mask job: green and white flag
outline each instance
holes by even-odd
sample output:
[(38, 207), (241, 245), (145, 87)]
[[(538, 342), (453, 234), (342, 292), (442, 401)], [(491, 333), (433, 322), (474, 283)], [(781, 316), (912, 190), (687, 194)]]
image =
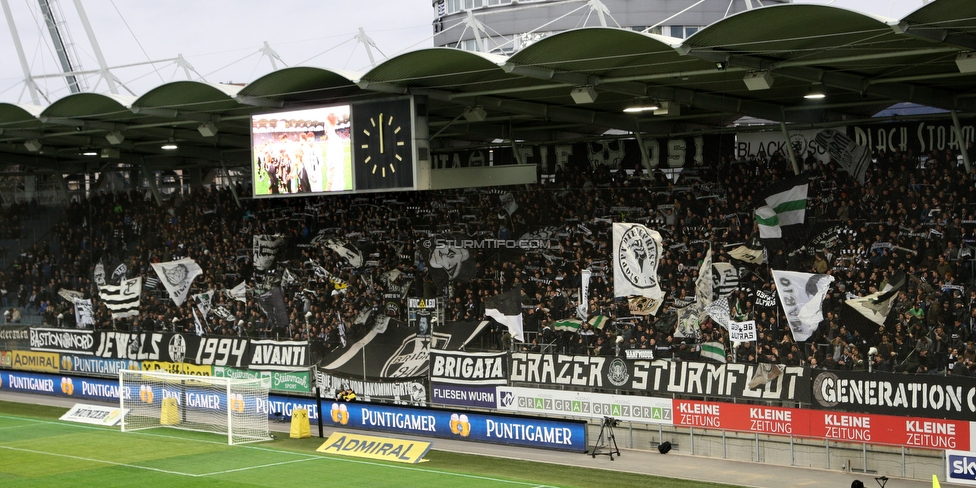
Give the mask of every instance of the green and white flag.
[(805, 176), (799, 176), (780, 181), (767, 188), (765, 200), (767, 205), (774, 211), (778, 218), (780, 226), (803, 224), (805, 219), (805, 211), (808, 197), (809, 181)]
[(777, 239), (782, 238), (782, 231), (779, 218), (775, 211), (770, 206), (761, 206), (755, 210), (755, 220), (759, 230), (760, 238), (765, 239)]
[(701, 345), (701, 351), (700, 355), (701, 359), (716, 361), (722, 363), (726, 363), (726, 352), (724, 344), (717, 342), (706, 342)]
[(593, 317), (587, 322), (595, 329), (603, 329), (605, 325), (609, 322), (610, 318), (604, 315), (597, 315)]
[(578, 319), (566, 319), (566, 320), (553, 321), (553, 329), (559, 331), (578, 332), (582, 327), (583, 322)]

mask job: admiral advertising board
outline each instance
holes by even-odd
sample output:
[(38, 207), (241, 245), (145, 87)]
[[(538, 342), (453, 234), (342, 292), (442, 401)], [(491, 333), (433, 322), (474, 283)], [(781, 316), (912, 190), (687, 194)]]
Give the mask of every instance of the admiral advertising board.
[(976, 384), (971, 379), (948, 376), (920, 375), (908, 375), (876, 372), (870, 373), (832, 370), (828, 371), (815, 371), (812, 376), (812, 403), (814, 408), (854, 412), (967, 420), (976, 418)]
[(574, 391), (510, 387), (498, 387), (498, 409), (503, 411), (524, 414), (540, 414), (548, 416), (553, 415), (593, 419), (601, 419), (609, 416), (622, 421), (672, 425), (673, 412), (671, 399), (643, 396), (602, 394)]
[(423, 409), (419, 408), (350, 402), (333, 402), (330, 407), (331, 426), (381, 431), (405, 435), (416, 435), (477, 442), (484, 442), (574, 452), (586, 452), (586, 422), (485, 414), (463, 410)]
[(640, 360), (628, 361), (618, 357), (592, 356), (574, 356), (532, 353), (512, 353), (510, 357), (510, 381), (514, 383), (530, 383), (543, 385), (609, 389), (638, 390), (666, 397), (678, 394), (696, 396), (809, 402), (810, 384), (803, 367), (787, 367), (774, 377), (763, 376), (761, 366), (753, 364), (718, 364), (688, 361), (652, 361)]

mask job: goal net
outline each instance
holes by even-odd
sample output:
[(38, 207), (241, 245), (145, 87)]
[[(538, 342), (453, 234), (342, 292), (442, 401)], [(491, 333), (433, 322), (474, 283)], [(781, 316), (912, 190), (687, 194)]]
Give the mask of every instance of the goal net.
[(121, 421), (121, 430), (125, 432), (160, 427), (167, 427), (226, 435), (230, 445), (270, 440), (267, 409), (269, 387), (264, 385), (261, 379), (243, 379), (174, 374), (161, 371), (140, 371), (120, 370), (120, 408), (130, 410)]

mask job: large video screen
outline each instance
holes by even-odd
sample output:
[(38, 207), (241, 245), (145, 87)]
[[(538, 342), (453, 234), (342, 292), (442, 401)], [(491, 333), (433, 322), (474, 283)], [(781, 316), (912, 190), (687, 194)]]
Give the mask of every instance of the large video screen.
[(282, 196), (352, 191), (354, 187), (351, 149), (350, 124), (350, 107), (346, 105), (255, 115), (251, 117), (252, 131), (252, 176), (254, 196)]

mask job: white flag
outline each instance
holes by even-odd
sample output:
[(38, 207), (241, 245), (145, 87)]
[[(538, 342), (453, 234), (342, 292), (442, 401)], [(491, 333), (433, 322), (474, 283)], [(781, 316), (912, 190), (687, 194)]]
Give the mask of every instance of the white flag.
[(197, 314), (195, 309), (190, 309), (193, 315), (195, 328), (195, 333), (199, 336), (203, 336), (205, 332), (203, 327), (201, 324), (199, 316)]
[(94, 327), (93, 308), (92, 300), (88, 299), (74, 298), (73, 300), (76, 322), (76, 326), (79, 328), (84, 328), (89, 326)]
[(241, 282), (233, 288), (229, 290), (225, 290), (225, 295), (234, 300), (244, 302), (246, 303), (246, 289), (245, 282)]
[(696, 301), (700, 303), (703, 309), (707, 309), (708, 305), (712, 304), (713, 296), (712, 261), (710, 246), (699, 268), (699, 273), (695, 283), (696, 297)]
[(169, 294), (174, 303), (179, 307), (183, 304), (188, 294), (192, 281), (203, 272), (199, 265), (189, 258), (184, 258), (179, 260), (163, 263), (153, 263), (152, 266), (159, 277), (161, 282)]
[(713, 321), (728, 330), (730, 326), (731, 319), (728, 300), (728, 297), (722, 297), (708, 305), (705, 309), (705, 314), (711, 317)]
[(105, 285), (99, 287), (99, 294), (101, 299), (110, 312), (113, 318), (120, 318), (138, 316), (139, 312), (140, 298), (142, 286), (142, 277), (135, 278), (122, 281), (119, 285)]
[(589, 283), (592, 273), (590, 269), (583, 269), (581, 275), (581, 279), (580, 302), (577, 307), (578, 317), (585, 322), (588, 318), (588, 305)]
[(817, 329), (823, 319), (822, 308), (822, 303), (830, 285), (835, 279), (830, 275), (772, 270), (775, 286), (782, 305), (795, 342), (802, 342), (807, 340)]
[(342, 347), (346, 347), (347, 343), (346, 330), (341, 314), (337, 310), (338, 325), (338, 329), (341, 343)]
[(663, 298), (663, 294), (658, 281), (657, 272), (658, 264), (662, 254), (661, 245), (662, 239), (659, 233), (639, 224), (621, 223), (613, 223), (613, 267), (614, 293), (615, 297), (642, 296), (653, 298)]
[(284, 237), (280, 236), (264, 235), (253, 235), (253, 265), (255, 269), (262, 270), (271, 269), (274, 265), (278, 250), (284, 243)]
[(757, 330), (755, 320), (741, 322), (735, 321), (730, 321), (729, 332), (729, 340), (735, 342), (753, 342), (757, 340)]

